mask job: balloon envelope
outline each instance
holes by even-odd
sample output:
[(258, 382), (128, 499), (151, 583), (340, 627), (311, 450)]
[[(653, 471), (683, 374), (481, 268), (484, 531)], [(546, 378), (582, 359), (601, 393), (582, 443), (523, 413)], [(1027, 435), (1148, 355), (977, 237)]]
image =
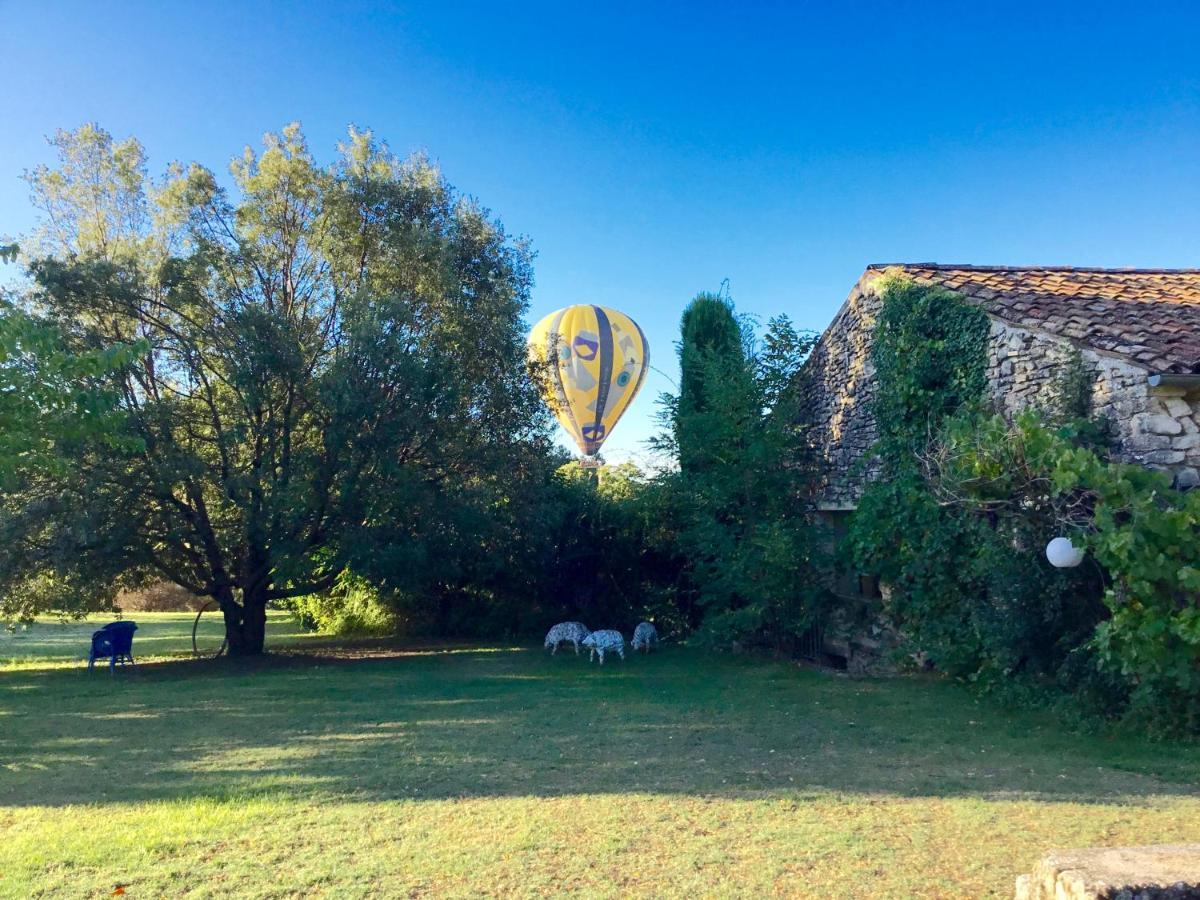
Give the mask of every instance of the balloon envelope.
[(640, 327), (628, 316), (615, 310), (593, 305), (576, 305), (555, 311), (538, 322), (529, 336), (530, 356), (546, 365), (545, 399), (560, 423), (586, 456), (596, 454), (642, 386), (649, 364), (648, 344)]

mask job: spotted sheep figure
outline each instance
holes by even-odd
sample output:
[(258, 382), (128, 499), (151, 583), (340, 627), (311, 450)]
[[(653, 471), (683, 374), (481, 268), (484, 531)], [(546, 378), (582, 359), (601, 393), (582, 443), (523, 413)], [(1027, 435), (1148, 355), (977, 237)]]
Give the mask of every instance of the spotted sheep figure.
[(659, 640), (657, 632), (653, 624), (643, 621), (636, 626), (631, 643), (631, 646), (634, 651), (643, 650), (648, 653), (651, 649), (652, 644), (657, 645)]
[(586, 639), (591, 633), (586, 626), (578, 622), (563, 622), (552, 627), (548, 632), (545, 639), (544, 648), (552, 650), (552, 655), (556, 653), (560, 643), (569, 642), (574, 645), (575, 652), (578, 656), (581, 643), (585, 643)]
[(583, 645), (591, 650), (589, 661), (593, 660), (598, 653), (601, 666), (603, 665), (606, 652), (615, 651), (624, 661), (625, 642), (621, 633), (614, 630), (601, 630), (592, 633), (583, 641)]

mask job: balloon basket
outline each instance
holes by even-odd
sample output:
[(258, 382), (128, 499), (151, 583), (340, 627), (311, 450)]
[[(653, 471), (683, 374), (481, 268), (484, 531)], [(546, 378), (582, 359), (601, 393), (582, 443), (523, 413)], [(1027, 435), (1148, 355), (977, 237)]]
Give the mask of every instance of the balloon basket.
[(594, 456), (583, 456), (579, 458), (579, 464), (582, 469), (596, 469), (600, 468), (602, 464), (599, 458)]

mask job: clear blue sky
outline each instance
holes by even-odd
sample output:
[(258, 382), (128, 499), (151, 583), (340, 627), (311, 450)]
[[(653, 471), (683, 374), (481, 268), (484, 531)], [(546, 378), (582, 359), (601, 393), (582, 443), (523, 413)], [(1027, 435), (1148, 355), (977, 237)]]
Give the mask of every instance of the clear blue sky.
[[(62, 3), (0, 0), (0, 233), (23, 231), (32, 220), (20, 171), (47, 159), (44, 135), (91, 120), (145, 142), (155, 173), (171, 159), (195, 159), (219, 171), (242, 146), (291, 120), (301, 120), (314, 149), (327, 158), (349, 122), (371, 127), (397, 150), (427, 149), (453, 183), (479, 198), (538, 250), (533, 317), (574, 302), (600, 302), (629, 312), (645, 327), (658, 365), (673, 373), (678, 316), (691, 295), (729, 278), (738, 308), (763, 317), (786, 312), (802, 327), (824, 327), (867, 263), (885, 261), (1164, 266), (1200, 266), (1200, 8), (1195, 4), (944, 4), (354, 3)], [(653, 426), (654, 396), (669, 383), (655, 375), (605, 448), (610, 460), (636, 456)]]

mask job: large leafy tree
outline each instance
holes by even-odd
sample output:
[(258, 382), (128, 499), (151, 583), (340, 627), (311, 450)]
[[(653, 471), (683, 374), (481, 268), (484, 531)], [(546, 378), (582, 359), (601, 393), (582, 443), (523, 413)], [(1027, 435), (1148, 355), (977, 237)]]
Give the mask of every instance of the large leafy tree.
[[(463, 504), (494, 493), (497, 474), (540, 450), (545, 422), (524, 364), (522, 319), (531, 283), (530, 252), (481, 207), (455, 192), (425, 158), (398, 159), (368, 133), (352, 130), (332, 167), (318, 166), (295, 124), (233, 160), (230, 190), (202, 165), (173, 166), (161, 183), (150, 184), (141, 147), (90, 126), (55, 137), (61, 164), (32, 172), (28, 178), (45, 220), (26, 305), (42, 310), (75, 345), (99, 348), (142, 341), (147, 349), (110, 379), (129, 445), (81, 445), (52, 502), (25, 524), (24, 541), (45, 541), (48, 531), (71, 551), (58, 574), (109, 582), (120, 576), (154, 575), (219, 601), (233, 654), (261, 653), (268, 602), (326, 589), (347, 567), (391, 588), (426, 579), (438, 563), (421, 550)], [(28, 576), (27, 554), (9, 552), (0, 570), (6, 582)]]

